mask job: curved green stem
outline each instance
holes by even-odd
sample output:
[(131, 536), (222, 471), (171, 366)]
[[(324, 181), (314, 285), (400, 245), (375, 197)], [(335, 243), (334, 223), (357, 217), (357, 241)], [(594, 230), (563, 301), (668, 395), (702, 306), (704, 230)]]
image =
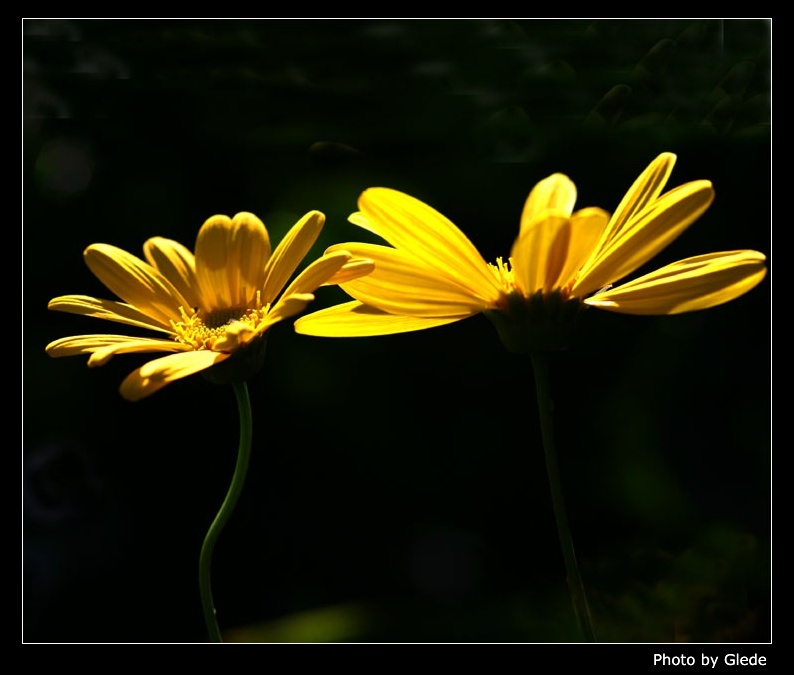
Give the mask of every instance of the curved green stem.
[(224, 501), (206, 535), (201, 551), (199, 565), (199, 581), (202, 605), (206, 624), (211, 642), (222, 643), (221, 633), (217, 621), (216, 612), (212, 597), (210, 573), (212, 555), (217, 539), (232, 513), (240, 495), (245, 480), (251, 452), (252, 436), (252, 417), (250, 401), (246, 382), (234, 382), (233, 385), (239, 409), (240, 436), (237, 462), (230, 486)]
[(564, 502), (554, 437), (550, 391), (548, 353), (533, 352), (532, 357), (543, 444), (556, 523), (566, 568), (569, 591), (580, 628), (587, 642), (595, 642), (595, 636), (584, 587), (578, 568)]

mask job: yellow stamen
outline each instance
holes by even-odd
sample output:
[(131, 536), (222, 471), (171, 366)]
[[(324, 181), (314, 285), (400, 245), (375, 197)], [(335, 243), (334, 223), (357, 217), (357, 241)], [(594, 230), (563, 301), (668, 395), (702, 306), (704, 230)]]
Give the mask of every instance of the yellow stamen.
[(502, 286), (505, 293), (509, 293), (517, 289), (515, 282), (515, 278), (512, 266), (512, 258), (505, 262), (502, 257), (497, 257), (496, 264), (488, 263), (488, 267), (493, 273), (497, 280)]
[[(239, 334), (255, 334), (259, 326), (264, 322), (270, 308), (269, 304), (262, 306), (260, 292), (257, 292), (253, 307), (231, 308), (217, 309), (208, 313), (201, 309), (193, 308), (189, 312), (180, 306), (181, 321), (172, 323), (176, 341), (189, 345), (196, 350), (212, 350), (218, 347), (217, 351), (223, 351), (221, 345), (229, 344), (227, 340), (223, 340), (233, 325), (234, 343), (239, 342)], [(241, 331), (240, 323), (245, 324), (246, 328)]]

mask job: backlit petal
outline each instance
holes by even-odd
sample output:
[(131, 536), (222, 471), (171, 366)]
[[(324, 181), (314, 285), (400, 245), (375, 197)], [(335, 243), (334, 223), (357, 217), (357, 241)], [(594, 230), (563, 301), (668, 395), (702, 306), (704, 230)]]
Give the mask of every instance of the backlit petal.
[(714, 191), (709, 181), (701, 180), (691, 182), (670, 190), (635, 217), (629, 221), (586, 266), (573, 289), (574, 294), (583, 296), (607, 285), (618, 281), (635, 270), (663, 249), (677, 237), (709, 207), (714, 197)]
[(289, 231), (277, 246), (269, 260), (265, 269), (266, 278), (262, 295), (263, 302), (271, 304), (288, 281), (313, 245), (322, 230), (325, 219), (325, 215), (318, 211), (311, 211), (301, 218)]
[(199, 232), (196, 243), (196, 274), (201, 296), (201, 308), (208, 313), (215, 310), (245, 307), (263, 287), (265, 278), (264, 270), (271, 253), (269, 237), (266, 228), (260, 219), (251, 213), (240, 212), (231, 219), (222, 215), (213, 216), (205, 222)]
[(294, 324), (295, 331), (301, 334), (322, 337), (365, 337), (410, 332), (435, 327), (451, 323), (467, 318), (471, 314), (466, 314), (454, 317), (432, 318), (389, 314), (375, 308), (364, 305), (356, 301), (352, 301), (315, 312), (300, 318)]
[(492, 306), (485, 299), (478, 297), (446, 275), (418, 262), (414, 257), (399, 250), (380, 245), (360, 243), (345, 243), (330, 247), (329, 251), (343, 250), (357, 258), (367, 258), (375, 264), (372, 272), (351, 282), (341, 284), (342, 288), (355, 299), (389, 313), (441, 317), (476, 313)]
[(324, 284), (336, 274), (352, 257), (348, 251), (333, 251), (325, 254), (306, 267), (293, 281), (284, 292), (283, 297), (295, 294), (313, 293), (317, 288)]
[(268, 313), (266, 319), (258, 328), (257, 334), (265, 331), (273, 324), (302, 312), (306, 305), (314, 299), (313, 292), (336, 274), (352, 257), (345, 250), (326, 254), (306, 267), (288, 287)]
[(191, 347), (171, 340), (144, 338), (106, 334), (94, 334), (62, 338), (47, 345), (46, 352), (53, 358), (84, 354), (92, 354), (87, 364), (91, 367), (102, 366), (114, 355), (124, 353), (155, 352), (170, 352), (187, 351)]
[(180, 243), (173, 240), (161, 237), (153, 237), (146, 241), (143, 248), (146, 260), (166, 277), (190, 304), (185, 310), (199, 306), (198, 288), (195, 275), (195, 259), (193, 253), (186, 247)]
[(48, 309), (68, 313), (84, 315), (163, 332), (171, 332), (170, 322), (167, 324), (159, 322), (135, 308), (127, 304), (114, 301), (98, 299), (87, 296), (77, 295), (55, 297), (48, 304)]
[(478, 297), (486, 298), (488, 302), (495, 302), (500, 294), (500, 289), (482, 256), (466, 236), (448, 219), (433, 208), (417, 199), (398, 191), (385, 188), (371, 188), (364, 191), (359, 198), (360, 216), (354, 215), (350, 222), (361, 222), (362, 215), (369, 229), (382, 237), (394, 247), (413, 257), (427, 267), (438, 270)]
[(571, 229), (570, 217), (564, 213), (556, 213), (545, 210), (536, 221), (527, 223), (512, 247), (511, 258), (516, 282), (522, 294), (527, 298), (538, 291), (549, 291), (555, 287), (566, 261)]
[(575, 212), (571, 217), (570, 238), (567, 255), (564, 267), (559, 276), (558, 285), (564, 287), (574, 280), (577, 274), (591, 254), (609, 220), (609, 214), (602, 209), (595, 207), (589, 207)]
[(585, 300), (586, 304), (621, 313), (658, 315), (663, 314), (675, 314), (704, 309), (733, 300), (755, 287), (766, 276), (765, 255), (755, 251), (730, 251), (692, 257), (669, 265), (621, 286), (595, 295)]
[(156, 392), (168, 384), (177, 380), (204, 370), (228, 358), (230, 354), (206, 350), (199, 351), (189, 351), (162, 357), (147, 363), (128, 375), (122, 383), (120, 389), (121, 395), (126, 399), (133, 401), (139, 400)]
[(258, 326), (257, 334), (260, 334), (267, 330), (276, 323), (301, 313), (309, 303), (313, 301), (315, 297), (313, 293), (293, 293), (289, 294), (283, 294), (279, 300), (273, 308), (268, 314), (264, 322)]
[(162, 325), (167, 326), (172, 319), (179, 320), (179, 306), (187, 306), (187, 302), (169, 280), (155, 268), (133, 255), (117, 247), (105, 244), (95, 244), (88, 247), (84, 253), (85, 262), (98, 279), (110, 290), (123, 300), (136, 308)]
[(521, 217), (519, 234), (522, 235), (532, 224), (536, 224), (541, 217), (548, 211), (567, 216), (571, 215), (576, 201), (577, 193), (575, 185), (565, 174), (555, 173), (536, 184), (530, 192), (523, 209)]
[(610, 240), (620, 233), (630, 219), (637, 215), (660, 195), (668, 180), (676, 161), (676, 154), (665, 152), (655, 158), (635, 181), (614, 212), (599, 244), (597, 250), (604, 248)]
[(355, 258), (346, 263), (330, 278), (322, 285), (337, 285), (352, 281), (360, 277), (371, 273), (374, 269), (374, 263), (371, 259)]

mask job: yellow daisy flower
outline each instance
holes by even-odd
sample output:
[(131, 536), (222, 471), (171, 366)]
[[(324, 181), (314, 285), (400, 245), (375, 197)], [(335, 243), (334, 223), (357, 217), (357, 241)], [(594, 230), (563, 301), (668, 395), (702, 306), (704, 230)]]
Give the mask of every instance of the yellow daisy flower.
[(136, 401), (181, 378), (203, 371), (211, 381), (228, 382), (244, 380), (262, 365), (265, 332), (274, 324), (302, 311), (319, 286), (353, 279), (370, 271), (373, 265), (364, 260), (352, 260), (352, 255), (338, 248), (310, 264), (281, 292), (317, 238), (326, 218), (321, 212), (311, 211), (296, 223), (273, 251), (267, 230), (259, 217), (242, 211), (233, 217), (218, 214), (206, 220), (197, 236), (195, 254), (176, 241), (157, 236), (146, 241), (143, 248), (146, 261), (109, 244), (93, 244), (84, 251), (85, 262), (98, 279), (122, 301), (99, 299), (82, 295), (61, 296), (49, 301), (48, 309), (91, 316), (157, 332), (163, 337), (139, 337), (111, 334), (91, 334), (63, 338), (50, 343), (45, 349), (53, 358), (89, 353), (88, 366), (102, 366), (115, 354), (142, 352), (173, 352), (143, 365), (125, 378), (120, 389), (123, 398)]
[(369, 188), (360, 195), (357, 211), (348, 220), (382, 238), (392, 246), (364, 243), (347, 243), (329, 247), (326, 254), (343, 250), (376, 263), (373, 273), (339, 285), (355, 300), (304, 316), (295, 323), (295, 330), (302, 334), (332, 337), (369, 336), (412, 331), (455, 322), (482, 312), (494, 321), (506, 346), (515, 352), (550, 346), (564, 338), (560, 330), (583, 304), (611, 311), (633, 314), (672, 314), (704, 309), (732, 300), (756, 286), (766, 275), (765, 256), (757, 251), (741, 250), (712, 253), (678, 261), (620, 286), (612, 286), (650, 260), (707, 210), (715, 194), (709, 180), (692, 181), (662, 194), (677, 157), (663, 152), (640, 175), (612, 215), (594, 206), (574, 211), (576, 187), (566, 175), (556, 173), (539, 182), (528, 196), (521, 216), (520, 229), (508, 259), (487, 263), (467, 237), (447, 218), (419, 200), (389, 188)]

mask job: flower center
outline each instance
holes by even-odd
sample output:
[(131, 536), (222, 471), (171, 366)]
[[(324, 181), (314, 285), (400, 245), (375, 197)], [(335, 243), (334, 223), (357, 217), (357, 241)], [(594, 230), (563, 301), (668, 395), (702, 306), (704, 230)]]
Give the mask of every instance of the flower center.
[[(488, 263), (488, 266), (494, 275), (498, 283), (500, 283), (506, 296), (513, 294), (524, 297), (526, 300), (529, 295), (528, 291), (520, 286), (516, 280), (514, 270), (512, 267), (512, 258), (505, 262), (500, 256), (496, 261), (496, 264)], [(545, 291), (543, 295), (548, 296), (554, 293), (560, 294), (563, 300), (573, 299), (570, 292), (577, 277), (573, 277), (562, 286), (553, 287), (550, 291)], [(506, 307), (507, 301), (503, 298), (503, 311)]]
[(243, 308), (235, 308), (231, 309), (216, 310), (206, 314), (203, 322), (206, 328), (213, 331), (224, 327), (230, 323), (238, 320), (245, 315), (247, 310)]
[[(242, 343), (248, 342), (247, 339), (240, 340), (241, 335), (255, 335), (257, 330), (263, 323), (268, 313), (269, 305), (262, 306), (258, 292), (253, 307), (244, 307), (219, 309), (209, 312), (194, 308), (189, 311), (179, 308), (183, 320), (171, 323), (178, 342), (189, 345), (196, 350), (205, 350), (228, 351), (231, 345), (232, 350)], [(233, 334), (233, 339), (227, 340), (227, 333)]]

